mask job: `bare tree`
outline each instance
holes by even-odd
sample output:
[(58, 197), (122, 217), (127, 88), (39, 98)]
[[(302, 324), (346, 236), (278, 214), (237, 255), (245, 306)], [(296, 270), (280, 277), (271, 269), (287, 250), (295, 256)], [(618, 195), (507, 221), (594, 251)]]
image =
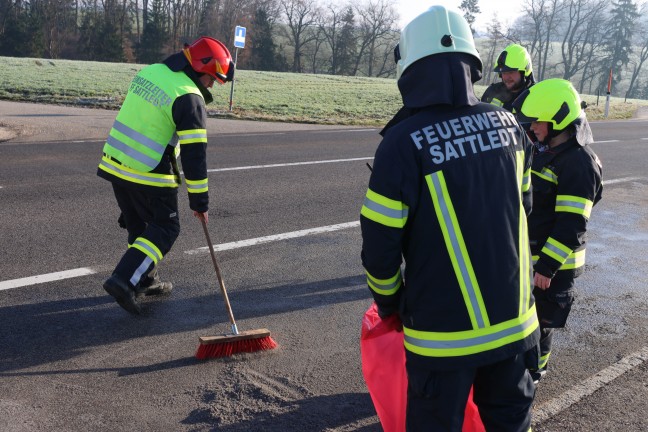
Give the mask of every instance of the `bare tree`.
[(286, 35), (293, 48), (293, 59), (292, 72), (302, 72), (302, 58), (305, 44), (306, 45), (317, 38), (317, 32), (313, 31), (316, 26), (320, 14), (317, 0), (280, 0), (279, 3), (283, 14), (287, 22), (287, 30)]
[(370, 0), (366, 3), (355, 6), (355, 11), (359, 18), (359, 32), (358, 53), (356, 57), (356, 63), (354, 68), (353, 75), (357, 75), (361, 63), (364, 57), (367, 69), (366, 76), (373, 76), (374, 70), (374, 65), (377, 49), (383, 39), (389, 36), (395, 29), (399, 17), (391, 0)]
[(601, 32), (601, 24), (604, 19), (603, 15), (607, 4), (607, 0), (566, 0), (564, 12), (565, 19), (564, 32), (561, 45), (561, 64), (563, 68), (563, 79), (569, 80), (577, 74), (585, 69), (588, 64), (588, 60), (592, 59), (592, 55), (598, 51), (602, 43)]
[[(626, 95), (633, 97), (636, 92), (635, 85), (645, 62), (648, 60), (648, 23), (644, 20), (638, 24), (636, 31), (635, 38), (637, 46), (640, 47), (640, 51), (635, 60), (631, 62), (632, 64), (632, 71), (630, 81)], [(648, 5), (644, 3), (641, 7), (640, 14), (643, 18), (645, 16), (648, 9)]]

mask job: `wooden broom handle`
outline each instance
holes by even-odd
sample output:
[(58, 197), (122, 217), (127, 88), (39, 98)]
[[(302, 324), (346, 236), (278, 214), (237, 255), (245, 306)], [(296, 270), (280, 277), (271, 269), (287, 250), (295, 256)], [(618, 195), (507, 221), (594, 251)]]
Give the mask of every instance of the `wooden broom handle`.
[(212, 260), (217, 276), (220, 287), (223, 297), (228, 313), (231, 324), (235, 334), (238, 334), (238, 332), (236, 324), (225, 286), (223, 280), (216, 258), (212, 242), (210, 238), (206, 223), (203, 217), (199, 217), (203, 228), (208, 245)]

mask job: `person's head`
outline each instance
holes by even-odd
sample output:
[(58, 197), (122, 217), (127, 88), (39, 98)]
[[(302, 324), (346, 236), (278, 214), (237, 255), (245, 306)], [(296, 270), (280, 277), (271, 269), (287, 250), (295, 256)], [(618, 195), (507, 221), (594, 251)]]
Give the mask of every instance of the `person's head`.
[(540, 82), (522, 92), (513, 103), (513, 112), (521, 124), (530, 124), (530, 128), (540, 143), (551, 144), (553, 139), (564, 133), (563, 137), (570, 135), (574, 128), (575, 123), (580, 120), (582, 112), (581, 100), (579, 94), (569, 81), (561, 79), (549, 79)]
[(223, 43), (210, 37), (203, 36), (198, 39), (189, 45), (185, 45), (183, 52), (192, 68), (198, 75), (202, 84), (209, 89), (215, 81), (221, 84), (232, 81), (234, 73), (235, 66), (230, 53)]
[(518, 44), (511, 44), (504, 49), (500, 54), (495, 64), (494, 71), (498, 73), (508, 90), (514, 92), (522, 90), (526, 86), (529, 81), (533, 82), (532, 65), (531, 57), (525, 48)]
[(394, 50), (395, 58), (397, 65), (397, 80), (414, 63), (426, 57), (443, 53), (464, 53), (474, 56), (479, 63), (479, 70), (481, 71), (482, 64), (474, 42), (472, 32), (469, 25), (465, 19), (459, 12), (440, 6), (433, 6), (414, 19), (402, 29), (399, 43)]

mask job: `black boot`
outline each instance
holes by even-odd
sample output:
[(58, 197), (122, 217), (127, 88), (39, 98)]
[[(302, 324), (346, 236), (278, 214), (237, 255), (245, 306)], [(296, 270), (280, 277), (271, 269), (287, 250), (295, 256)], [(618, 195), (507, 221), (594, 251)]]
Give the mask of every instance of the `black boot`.
[(117, 275), (113, 274), (104, 282), (103, 287), (117, 302), (121, 307), (130, 313), (136, 315), (141, 314), (141, 307), (137, 304), (135, 296), (135, 291), (130, 287), (128, 283), (124, 281)]
[(164, 295), (168, 294), (172, 291), (173, 287), (172, 282), (163, 282), (159, 276), (156, 266), (147, 276), (142, 279), (136, 288), (136, 297)]

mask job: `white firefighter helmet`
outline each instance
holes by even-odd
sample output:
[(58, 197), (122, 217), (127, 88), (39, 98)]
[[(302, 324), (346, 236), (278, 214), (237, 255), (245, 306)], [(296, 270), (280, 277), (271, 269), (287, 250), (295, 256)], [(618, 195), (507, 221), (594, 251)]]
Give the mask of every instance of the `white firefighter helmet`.
[(481, 70), (481, 60), (475, 45), (471, 29), (464, 17), (458, 11), (437, 5), (430, 8), (415, 18), (402, 29), (399, 43), (395, 50), (395, 57), (397, 64), (397, 79), (399, 79), (404, 71), (415, 62), (425, 57), (436, 54), (457, 52), (470, 54), (479, 60)]

